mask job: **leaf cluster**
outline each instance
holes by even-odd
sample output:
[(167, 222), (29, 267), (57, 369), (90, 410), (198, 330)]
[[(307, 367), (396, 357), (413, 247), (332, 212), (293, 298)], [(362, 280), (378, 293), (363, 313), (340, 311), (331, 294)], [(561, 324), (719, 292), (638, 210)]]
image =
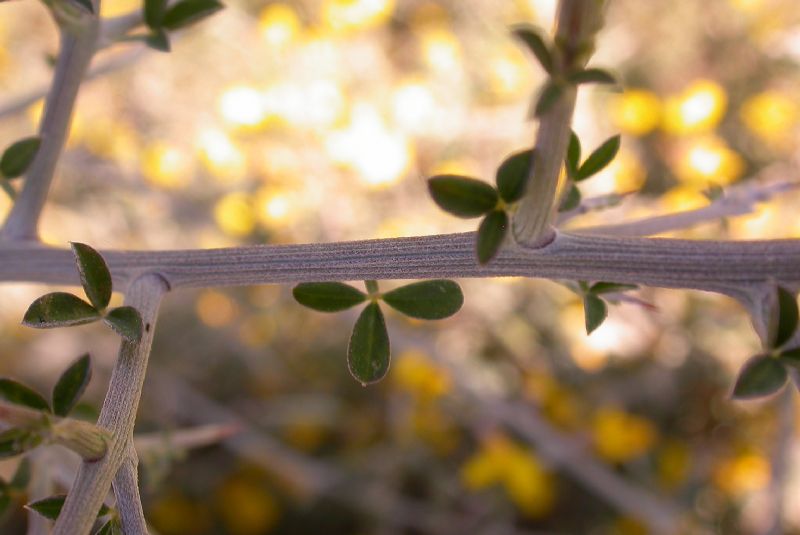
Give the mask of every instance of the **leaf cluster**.
[(30, 387), (13, 379), (0, 377), (0, 399), (10, 403), (23, 406), (42, 413), (42, 427), (20, 428), (12, 428), (0, 433), (0, 458), (15, 456), (36, 447), (46, 438), (49, 422), (47, 415), (51, 414), (58, 417), (66, 417), (72, 412), (91, 379), (91, 359), (89, 354), (84, 354), (73, 362), (61, 375), (52, 390), (49, 402), (39, 393)]
[(590, 285), (587, 281), (579, 281), (579, 292), (583, 299), (586, 334), (590, 334), (604, 322), (608, 314), (608, 301), (612, 301), (614, 295), (638, 289), (637, 285), (609, 282), (596, 282)]
[(496, 187), (476, 178), (454, 175), (437, 175), (428, 180), (429, 191), (435, 203), (450, 214), (463, 218), (484, 217), (478, 228), (476, 248), (478, 260), (481, 264), (485, 264), (495, 257), (507, 233), (510, 216), (515, 204), (523, 197), (532, 168), (535, 163), (535, 151), (531, 149), (512, 154), (501, 163), (497, 170), (495, 178)]
[(368, 302), (357, 319), (350, 337), (347, 360), (350, 373), (364, 386), (381, 380), (388, 371), (390, 363), (390, 343), (383, 313), (378, 301), (383, 301), (392, 308), (411, 318), (430, 320), (444, 319), (456, 313), (463, 305), (463, 295), (457, 283), (449, 280), (427, 280), (402, 286), (381, 294), (376, 281), (365, 281), (368, 294), (352, 286), (338, 282), (319, 282), (298, 284), (293, 290), (293, 296), (302, 305), (321, 312), (337, 312)]
[[(64, 506), (67, 496), (64, 494), (57, 494), (28, 503), (25, 507), (52, 521), (57, 520)], [(99, 519), (107, 517), (102, 526), (94, 532), (94, 535), (122, 535), (123, 533), (120, 521), (116, 511), (103, 504), (98, 512), (97, 517)]]
[(616, 156), (620, 147), (620, 136), (616, 135), (609, 138), (591, 152), (587, 158), (581, 164), (581, 155), (582, 151), (581, 142), (573, 130), (570, 135), (565, 163), (568, 181), (566, 190), (559, 207), (559, 211), (568, 211), (577, 207), (580, 203), (582, 196), (577, 184), (597, 174), (610, 164)]
[(182, 0), (170, 6), (168, 0), (145, 0), (143, 8), (143, 17), (149, 33), (138, 38), (143, 40), (147, 45), (156, 50), (168, 53), (171, 49), (169, 32), (185, 28), (223, 9), (224, 5), (217, 0)]
[(105, 261), (99, 253), (89, 246), (81, 243), (71, 243), (80, 276), (81, 283), (89, 302), (69, 293), (57, 292), (44, 295), (33, 302), (25, 313), (22, 324), (35, 328), (53, 328), (86, 324), (101, 320), (107, 324), (128, 342), (136, 343), (141, 337), (143, 328), (141, 316), (135, 308), (128, 306), (107, 309), (112, 293), (112, 278)]
[(774, 297), (775, 305), (772, 309), (766, 342), (767, 352), (750, 358), (741, 369), (733, 390), (733, 397), (737, 399), (751, 399), (763, 397), (778, 392), (787, 382), (790, 368), (800, 368), (800, 347), (786, 347), (793, 338), (798, 328), (798, 308), (796, 296), (788, 290), (776, 285)]

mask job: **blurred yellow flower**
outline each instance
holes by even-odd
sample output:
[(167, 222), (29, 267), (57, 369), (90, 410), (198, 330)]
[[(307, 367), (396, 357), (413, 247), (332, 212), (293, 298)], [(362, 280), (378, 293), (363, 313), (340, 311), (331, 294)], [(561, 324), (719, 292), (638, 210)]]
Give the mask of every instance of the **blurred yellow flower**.
[(742, 106), (740, 113), (741, 118), (748, 129), (765, 140), (771, 142), (785, 141), (790, 132), (797, 128), (800, 117), (800, 101), (796, 98), (792, 98), (781, 92), (773, 90), (768, 90), (748, 98)]
[(156, 142), (145, 148), (142, 158), (142, 172), (146, 180), (152, 184), (166, 189), (176, 189), (186, 186), (191, 180), (191, 162), (187, 154), (180, 148), (162, 143)]
[(205, 290), (198, 296), (195, 307), (196, 312), (201, 321), (206, 325), (212, 327), (223, 327), (228, 325), (237, 317), (237, 307), (235, 302), (229, 296), (222, 292), (215, 290)]
[(645, 135), (657, 127), (661, 119), (661, 102), (657, 95), (650, 91), (639, 89), (632, 89), (612, 98), (610, 110), (612, 121), (622, 132), (638, 136)]
[(765, 488), (770, 480), (770, 462), (763, 456), (753, 452), (746, 452), (720, 461), (715, 468), (713, 475), (713, 481), (719, 489), (734, 497), (740, 497), (751, 492)]
[(224, 120), (234, 127), (245, 128), (254, 128), (258, 126), (265, 120), (266, 116), (265, 105), (263, 95), (256, 89), (252, 87), (243, 85), (237, 85), (227, 89), (219, 96), (219, 111)]
[(413, 157), (413, 147), (411, 139), (399, 132), (390, 130), (376, 109), (366, 103), (354, 107), (351, 123), (345, 128), (332, 132), (325, 142), (326, 151), (333, 161), (356, 171), (360, 180), (366, 185), (376, 187), (385, 187), (397, 181), (404, 176), (410, 165)]
[(691, 451), (689, 447), (686, 443), (673, 440), (665, 442), (656, 453), (656, 468), (659, 481), (663, 487), (670, 489), (674, 489), (686, 481), (691, 467)]
[(226, 533), (233, 535), (260, 535), (268, 532), (278, 521), (280, 513), (278, 504), (273, 496), (266, 490), (261, 482), (253, 478), (237, 475), (225, 482), (217, 492), (216, 505), (226, 527)]
[(102, 18), (111, 17), (115, 17), (131, 13), (135, 13), (141, 10), (142, 6), (142, 0), (109, 0), (101, 2), (101, 11)]
[(527, 378), (525, 382), (525, 391), (537, 404), (542, 412), (550, 421), (563, 428), (574, 429), (580, 425), (581, 408), (578, 396), (573, 392), (561, 385), (550, 376), (538, 374)]
[(698, 80), (686, 89), (681, 95), (667, 99), (663, 117), (663, 127), (669, 133), (681, 135), (695, 133), (709, 132), (718, 124), (724, 115), (727, 105), (727, 96), (722, 86), (712, 80)]
[(218, 226), (226, 233), (233, 236), (245, 236), (251, 233), (254, 229), (256, 220), (252, 205), (247, 195), (243, 193), (230, 193), (221, 198), (214, 207), (214, 217)]
[(411, 423), (413, 427), (414, 434), (427, 444), (436, 453), (442, 456), (451, 455), (460, 444), (460, 436), (458, 430), (444, 412), (436, 406), (427, 404), (414, 407), (411, 416)]
[(388, 21), (394, 10), (396, 0), (325, 0), (322, 7), (322, 17), (327, 26), (336, 31), (348, 32), (376, 27)]
[(525, 514), (532, 517), (541, 517), (551, 510), (555, 501), (555, 481), (535, 454), (500, 434), (490, 437), (472, 457), (462, 466), (461, 477), (464, 484), (469, 490), (478, 490), (497, 485), (502, 485), (511, 501)]
[(214, 128), (204, 128), (198, 134), (196, 144), (198, 148), (201, 162), (210, 173), (222, 183), (235, 183), (244, 179), (247, 172), (247, 163), (245, 155), (237, 148), (226, 133)]
[(692, 210), (708, 205), (709, 201), (702, 193), (702, 188), (686, 185), (679, 185), (669, 190), (659, 198), (659, 201), (667, 212), (672, 212)]
[(426, 63), (434, 72), (444, 75), (452, 74), (460, 69), (462, 60), (461, 53), (461, 46), (456, 36), (450, 30), (443, 28), (431, 28), (423, 31), (421, 37), (421, 45), (423, 57)]
[(323, 426), (316, 422), (310, 421), (294, 421), (283, 430), (282, 434), (287, 443), (300, 451), (309, 452), (316, 450), (324, 441), (328, 432)]
[(729, 147), (723, 139), (713, 136), (708, 136), (693, 140), (686, 144), (680, 152), (675, 169), (676, 174), (681, 181), (689, 183), (699, 187), (706, 187), (710, 183), (725, 185), (730, 184), (740, 177), (744, 170), (745, 164), (741, 156)]
[(257, 192), (256, 197), (256, 216), (260, 224), (267, 228), (272, 228), (280, 224), (284, 224), (290, 219), (296, 208), (296, 200), (292, 194), (288, 192), (269, 187), (264, 187)]
[(608, 461), (614, 463), (625, 462), (636, 458), (646, 453), (654, 445), (657, 435), (655, 427), (647, 419), (613, 408), (601, 408), (594, 416), (592, 423), (592, 434), (594, 446), (599, 456)]
[(392, 378), (399, 387), (417, 396), (422, 401), (430, 401), (436, 399), (449, 392), (451, 388), (451, 379), (445, 370), (431, 361), (424, 353), (413, 350), (402, 353), (398, 358), (393, 371)]
[(295, 10), (289, 5), (277, 2), (268, 5), (262, 10), (259, 16), (258, 26), (261, 37), (270, 45), (274, 47), (283, 47), (293, 42), (297, 37), (301, 29), (301, 22)]
[(518, 46), (507, 46), (488, 59), (485, 66), (489, 81), (489, 89), (500, 98), (510, 98), (522, 95), (530, 91), (531, 81), (529, 62)]
[(160, 499), (150, 508), (148, 517), (159, 532), (165, 535), (184, 535), (188, 533), (205, 533), (213, 527), (212, 518), (207, 508), (193, 501), (176, 491), (172, 491)]

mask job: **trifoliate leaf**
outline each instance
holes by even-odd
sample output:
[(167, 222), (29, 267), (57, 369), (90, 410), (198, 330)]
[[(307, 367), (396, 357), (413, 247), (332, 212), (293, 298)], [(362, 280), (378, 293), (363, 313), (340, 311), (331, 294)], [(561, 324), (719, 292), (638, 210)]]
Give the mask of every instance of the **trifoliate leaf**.
[(580, 181), (596, 174), (609, 164), (615, 158), (620, 146), (620, 136), (618, 135), (610, 138), (593, 151), (580, 167), (576, 173), (574, 179), (576, 181)]
[(41, 139), (38, 137), (30, 137), (18, 141), (14, 143), (5, 150), (0, 158), (0, 173), (7, 179), (17, 178), (25, 173), (37, 154), (41, 144)]
[(590, 334), (603, 323), (607, 316), (608, 312), (606, 303), (600, 298), (593, 294), (589, 294), (584, 297), (585, 325), (587, 334)]
[(148, 27), (154, 30), (159, 30), (162, 24), (166, 10), (167, 4), (167, 0), (144, 0), (143, 12), (144, 20)]
[(545, 39), (537, 29), (525, 26), (526, 27), (518, 27), (513, 30), (513, 34), (518, 38), (529, 48), (545, 71), (550, 74), (553, 74), (554, 65), (553, 58)]
[(93, 306), (72, 294), (61, 292), (57, 292), (41, 296), (30, 305), (23, 318), (23, 325), (35, 328), (53, 328), (86, 324), (100, 319), (100, 314)]
[(390, 344), (383, 314), (378, 304), (373, 302), (367, 305), (359, 316), (353, 329), (348, 348), (348, 365), (350, 372), (356, 380), (365, 386), (378, 381), (386, 375), (390, 362)]
[(46, 400), (38, 393), (29, 387), (23, 384), (8, 378), (0, 378), (0, 398), (10, 403), (25, 406), (37, 410), (50, 412), (50, 407)]
[(479, 264), (485, 264), (495, 257), (499, 249), (503, 242), (508, 226), (508, 217), (505, 211), (499, 210), (495, 210), (486, 216), (481, 223), (477, 232), (477, 253)]
[(501, 198), (507, 203), (512, 203), (521, 199), (525, 191), (526, 185), (530, 175), (530, 171), (535, 162), (534, 150), (531, 149), (513, 154), (504, 161), (499, 167), (496, 174), (496, 179), (497, 189)]
[(777, 327), (772, 347), (779, 347), (786, 343), (794, 334), (797, 329), (798, 323), (798, 308), (797, 301), (794, 295), (783, 287), (777, 286), (777, 293), (778, 315)]
[(581, 149), (580, 141), (577, 135), (574, 131), (571, 131), (568, 146), (566, 160), (566, 165), (569, 177), (573, 179), (580, 165)]
[(606, 282), (597, 282), (590, 287), (589, 291), (597, 295), (608, 293), (618, 293), (638, 289), (637, 285), (620, 283)]
[(300, 304), (321, 312), (336, 312), (350, 308), (365, 301), (367, 296), (362, 292), (347, 284), (336, 282), (316, 282), (314, 283), (301, 283), (294, 287), (293, 296)]
[(416, 318), (433, 320), (445, 318), (453, 315), (460, 309), (463, 303), (463, 294), (458, 284), (450, 280), (429, 280), (414, 283), (395, 289), (383, 295), (383, 300), (390, 306), (406, 315)]
[(566, 212), (577, 208), (580, 204), (582, 196), (578, 187), (574, 184), (568, 183), (569, 189), (566, 195), (562, 197), (561, 203), (558, 209), (559, 212)]
[(104, 310), (110, 301), (112, 290), (112, 280), (111, 275), (102, 256), (94, 249), (86, 244), (73, 242), (71, 246), (78, 268), (83, 289), (93, 306), (100, 311)]
[(751, 399), (766, 396), (776, 392), (781, 389), (786, 382), (788, 375), (784, 365), (775, 358), (768, 355), (758, 355), (748, 360), (743, 367), (736, 382), (732, 396), (737, 399)]
[(43, 440), (41, 433), (29, 429), (17, 428), (11, 428), (0, 433), (0, 459), (12, 457), (26, 452), (38, 446)]
[(128, 341), (134, 343), (139, 341), (142, 335), (143, 329), (143, 322), (140, 313), (134, 308), (130, 306), (122, 306), (109, 311), (103, 319), (114, 331)]
[(52, 394), (52, 402), (53, 412), (59, 416), (66, 416), (76, 404), (83, 393), (91, 378), (92, 372), (90, 355), (87, 353), (79, 358), (64, 371), (54, 387)]
[(562, 86), (556, 82), (551, 80), (546, 82), (539, 94), (534, 109), (534, 117), (539, 118), (550, 110), (561, 97), (563, 90)]
[(198, 21), (211, 15), (224, 8), (223, 4), (216, 0), (182, 0), (171, 7), (165, 12), (160, 25), (169, 30), (176, 30), (198, 22)]
[(494, 209), (498, 201), (498, 193), (491, 185), (477, 179), (453, 175), (440, 175), (428, 179), (428, 185), (431, 196), (438, 206), (449, 213), (464, 218), (478, 217)]
[(608, 84), (616, 84), (617, 81), (613, 74), (605, 70), (596, 68), (590, 68), (570, 74), (567, 78), (568, 81), (573, 84), (585, 84), (589, 83)]

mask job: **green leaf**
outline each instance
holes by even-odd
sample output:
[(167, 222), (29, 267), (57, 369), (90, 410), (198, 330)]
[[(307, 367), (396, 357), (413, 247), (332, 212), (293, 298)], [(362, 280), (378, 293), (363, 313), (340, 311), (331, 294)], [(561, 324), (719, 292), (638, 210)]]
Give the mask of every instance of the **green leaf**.
[(552, 74), (554, 69), (554, 65), (553, 58), (545, 39), (539, 31), (531, 27), (518, 27), (513, 30), (513, 34), (523, 42), (532, 52), (542, 67), (547, 73)]
[(458, 284), (450, 280), (429, 280), (414, 283), (397, 288), (383, 295), (383, 300), (393, 308), (411, 317), (430, 320), (446, 318), (458, 312), (463, 303), (463, 294)]
[(321, 312), (336, 312), (350, 308), (365, 301), (367, 296), (357, 289), (347, 284), (336, 282), (316, 282), (314, 283), (301, 283), (294, 287), (293, 296), (300, 304)]
[(211, 15), (225, 7), (217, 0), (182, 0), (171, 7), (165, 12), (161, 25), (168, 30), (176, 30), (195, 23), (202, 19)]
[(800, 367), (800, 347), (781, 351), (779, 354), (779, 359), (782, 363), (796, 367)]
[(384, 377), (388, 370), (390, 362), (390, 345), (383, 314), (378, 304), (373, 302), (366, 306), (357, 320), (351, 335), (348, 350), (348, 367), (352, 376), (364, 386), (378, 381)]
[(596, 68), (587, 69), (572, 73), (567, 78), (568, 81), (573, 84), (585, 84), (589, 83), (608, 84), (617, 84), (617, 81), (613, 74), (605, 70)]
[(364, 282), (368, 293), (372, 295), (378, 294), (379, 292), (379, 286), (376, 280), (365, 280)]
[[(29, 503), (25, 507), (34, 511), (46, 518), (52, 520), (57, 520), (67, 498), (67, 494), (58, 494)], [(104, 503), (96, 516), (99, 517), (109, 514), (110, 510)]]
[(171, 51), (171, 46), (169, 36), (163, 29), (157, 29), (148, 34), (144, 37), (144, 41), (147, 46), (158, 51), (167, 53)]
[(574, 131), (571, 131), (567, 152), (566, 165), (569, 177), (573, 179), (580, 165), (581, 149), (580, 141), (577, 135)]
[(16, 428), (12, 428), (0, 433), (0, 459), (12, 457), (23, 453), (38, 446), (43, 440), (41, 434), (28, 429)]
[(600, 326), (607, 317), (608, 311), (606, 303), (600, 298), (593, 294), (587, 294), (584, 298), (585, 327), (586, 327), (587, 334), (591, 334), (594, 330)]
[(777, 392), (786, 383), (788, 375), (784, 365), (776, 359), (767, 355), (757, 355), (748, 360), (743, 367), (736, 382), (732, 396), (737, 399), (751, 399), (765, 396)]
[(18, 141), (14, 143), (6, 149), (0, 158), (0, 173), (7, 179), (17, 178), (25, 173), (37, 154), (41, 144), (41, 139), (38, 137), (30, 137)]
[(582, 196), (579, 189), (576, 185), (571, 183), (569, 186), (570, 188), (567, 193), (562, 199), (561, 203), (558, 209), (559, 212), (566, 212), (577, 208), (580, 204)]
[(21, 405), (37, 410), (50, 412), (50, 408), (46, 400), (38, 393), (29, 387), (23, 384), (8, 378), (0, 377), (0, 398), (10, 403)]
[(159, 30), (161, 26), (166, 10), (167, 0), (144, 0), (143, 15), (146, 25), (153, 30)]
[(86, 10), (89, 14), (94, 14), (94, 7), (91, 0), (72, 0)]
[(10, 483), (11, 487), (18, 490), (25, 490), (30, 482), (31, 476), (31, 464), (29, 458), (22, 458), (19, 463)]
[(534, 110), (534, 117), (540, 117), (550, 110), (561, 97), (563, 90), (562, 86), (556, 82), (549, 80), (543, 87), (539, 94)]
[(586, 179), (602, 170), (605, 167), (615, 158), (620, 146), (620, 136), (618, 135), (608, 139), (593, 152), (589, 156), (586, 160), (580, 167), (575, 175), (574, 180), (579, 181)]
[(71, 247), (76, 260), (83, 288), (92, 305), (99, 311), (105, 310), (110, 300), (112, 292), (112, 280), (111, 275), (102, 256), (94, 248), (82, 243), (72, 242)]
[(589, 291), (594, 294), (617, 293), (638, 289), (638, 285), (620, 283), (606, 282), (597, 282), (590, 287)]
[(80, 357), (64, 371), (54, 387), (52, 394), (52, 402), (53, 412), (59, 416), (66, 416), (73, 408), (85, 390), (92, 376), (91, 361), (90, 355), (87, 353)]
[(508, 226), (508, 216), (503, 210), (495, 210), (485, 217), (481, 223), (477, 232), (477, 253), (479, 264), (485, 264), (495, 257), (499, 249), (503, 242)]
[(86, 324), (100, 319), (100, 314), (93, 306), (72, 294), (61, 292), (57, 292), (41, 296), (30, 305), (23, 318), (23, 325), (35, 328), (53, 328)]
[(777, 327), (774, 340), (773, 347), (779, 347), (786, 343), (794, 334), (797, 329), (798, 323), (798, 306), (795, 296), (790, 292), (782, 287), (777, 286), (778, 318)]
[(530, 171), (535, 162), (534, 150), (532, 149), (513, 154), (504, 161), (499, 167), (496, 174), (496, 182), (499, 195), (506, 203), (512, 203), (521, 199), (525, 191), (526, 185), (530, 175)]
[(494, 209), (498, 201), (498, 193), (491, 185), (477, 179), (453, 175), (440, 175), (428, 179), (428, 185), (431, 196), (438, 206), (449, 213), (464, 218), (478, 217)]
[(66, 500), (66, 495), (55, 495), (26, 504), (26, 508), (31, 509), (47, 519), (53, 520), (57, 519), (63, 507)]
[(103, 319), (114, 331), (128, 341), (134, 343), (139, 341), (142, 335), (143, 329), (143, 322), (138, 310), (130, 306), (122, 306), (109, 311)]

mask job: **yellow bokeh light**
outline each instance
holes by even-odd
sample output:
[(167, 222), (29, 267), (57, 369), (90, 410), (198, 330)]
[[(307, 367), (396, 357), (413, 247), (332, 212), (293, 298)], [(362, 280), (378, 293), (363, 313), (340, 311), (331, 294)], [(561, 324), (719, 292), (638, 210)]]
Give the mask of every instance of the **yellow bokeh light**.
[(613, 122), (622, 132), (639, 136), (647, 134), (657, 127), (661, 119), (661, 101), (655, 93), (640, 89), (628, 90), (612, 99), (610, 111)]
[(423, 32), (421, 39), (423, 55), (424, 60), (429, 67), (437, 73), (447, 75), (458, 71), (461, 66), (461, 46), (456, 36), (449, 30), (442, 28), (432, 28)]
[(744, 103), (741, 109), (740, 114), (742, 120), (748, 129), (765, 140), (772, 142), (785, 141), (789, 133), (797, 128), (800, 117), (800, 101), (796, 98), (792, 98), (783, 93), (771, 89), (748, 98)]
[(283, 47), (293, 42), (297, 37), (301, 29), (301, 22), (295, 10), (290, 6), (283, 3), (273, 3), (265, 7), (260, 13), (258, 25), (260, 35), (268, 44), (274, 47)]
[(436, 365), (424, 354), (418, 351), (405, 351), (398, 359), (395, 365), (393, 379), (399, 387), (417, 396), (422, 402), (437, 399), (451, 390), (451, 379), (444, 369)]
[(486, 68), (489, 79), (490, 91), (502, 98), (516, 97), (530, 91), (531, 83), (529, 62), (518, 47), (506, 47), (501, 52), (490, 59), (487, 64)]
[(730, 148), (721, 138), (709, 136), (694, 140), (686, 145), (679, 156), (675, 171), (680, 180), (699, 186), (707, 186), (710, 182), (724, 185), (732, 182), (739, 178), (743, 172), (745, 164), (741, 156)]
[(166, 189), (177, 189), (187, 186), (191, 179), (191, 162), (186, 152), (179, 148), (161, 143), (155, 143), (144, 149), (142, 163), (142, 172), (146, 180), (152, 184)]
[(376, 27), (388, 21), (394, 10), (395, 0), (325, 0), (322, 9), (322, 17), (327, 26), (333, 30), (343, 32), (359, 30)]
[(761, 455), (750, 452), (746, 452), (734, 457), (722, 460), (715, 468), (713, 476), (713, 481), (719, 489), (728, 494), (737, 497), (765, 488), (771, 479), (769, 461)]
[(592, 435), (595, 449), (600, 456), (610, 462), (625, 462), (636, 458), (647, 452), (655, 443), (657, 436), (656, 430), (652, 423), (645, 419), (614, 408), (601, 408), (595, 415), (592, 422)]
[(725, 113), (727, 105), (727, 96), (724, 89), (716, 82), (709, 80), (698, 80), (685, 90), (680, 96), (667, 99), (663, 118), (664, 128), (667, 132), (681, 135), (685, 134), (707, 132), (713, 129), (720, 121)]
[(256, 194), (256, 216), (261, 224), (268, 228), (273, 227), (277, 224), (284, 223), (288, 221), (296, 209), (294, 196), (288, 192), (276, 190), (273, 188), (263, 188)]
[(218, 226), (226, 233), (232, 236), (245, 236), (249, 234), (254, 230), (256, 219), (252, 205), (247, 195), (243, 193), (230, 193), (221, 198), (214, 206), (214, 218)]
[(366, 185), (376, 187), (388, 186), (403, 177), (410, 166), (413, 154), (413, 147), (410, 139), (400, 133), (389, 129), (378, 112), (371, 105), (361, 104), (354, 109), (351, 122), (347, 128), (333, 132), (326, 140), (325, 146), (326, 151), (333, 161), (353, 169), (357, 172), (360, 180)]
[(142, 6), (142, 0), (108, 0), (102, 2), (100, 11), (103, 18), (110, 17), (115, 17), (135, 13), (141, 10)]
[(702, 189), (687, 185), (682, 185), (672, 188), (660, 197), (659, 201), (664, 207), (665, 211), (671, 212), (693, 210), (708, 205), (709, 201), (702, 193)]
[(263, 483), (254, 477), (240, 476), (235, 476), (223, 484), (218, 491), (214, 501), (223, 520), (226, 532), (232, 535), (258, 535), (269, 532), (277, 522), (280, 516), (280, 509), (277, 501), (264, 487)]
[(228, 89), (223, 92), (219, 99), (219, 111), (224, 120), (233, 126), (240, 127), (255, 127), (261, 124), (265, 119), (265, 110), (264, 99), (261, 93), (256, 89), (252, 87), (240, 85)]
[(289, 124), (295, 127), (302, 127), (322, 129), (331, 127), (343, 116), (346, 106), (346, 98), (340, 86), (333, 80), (320, 79), (305, 83), (301, 85), (289, 83), (279, 84), (268, 88), (263, 95), (263, 106), (264, 118), (277, 124)]
[(201, 161), (209, 172), (216, 178), (223, 182), (231, 183), (240, 181), (245, 178), (247, 169), (245, 156), (233, 143), (227, 134), (220, 130), (212, 128), (206, 128), (199, 131), (196, 143), (199, 150)]
[(401, 85), (394, 90), (392, 101), (393, 121), (402, 128), (413, 133), (424, 133), (430, 128), (430, 122), (436, 111), (437, 104), (431, 90), (421, 82), (408, 82)]
[(206, 290), (201, 293), (196, 302), (195, 309), (198, 316), (203, 323), (208, 326), (217, 328), (229, 325), (237, 317), (237, 307), (234, 301), (226, 294), (216, 290)]

